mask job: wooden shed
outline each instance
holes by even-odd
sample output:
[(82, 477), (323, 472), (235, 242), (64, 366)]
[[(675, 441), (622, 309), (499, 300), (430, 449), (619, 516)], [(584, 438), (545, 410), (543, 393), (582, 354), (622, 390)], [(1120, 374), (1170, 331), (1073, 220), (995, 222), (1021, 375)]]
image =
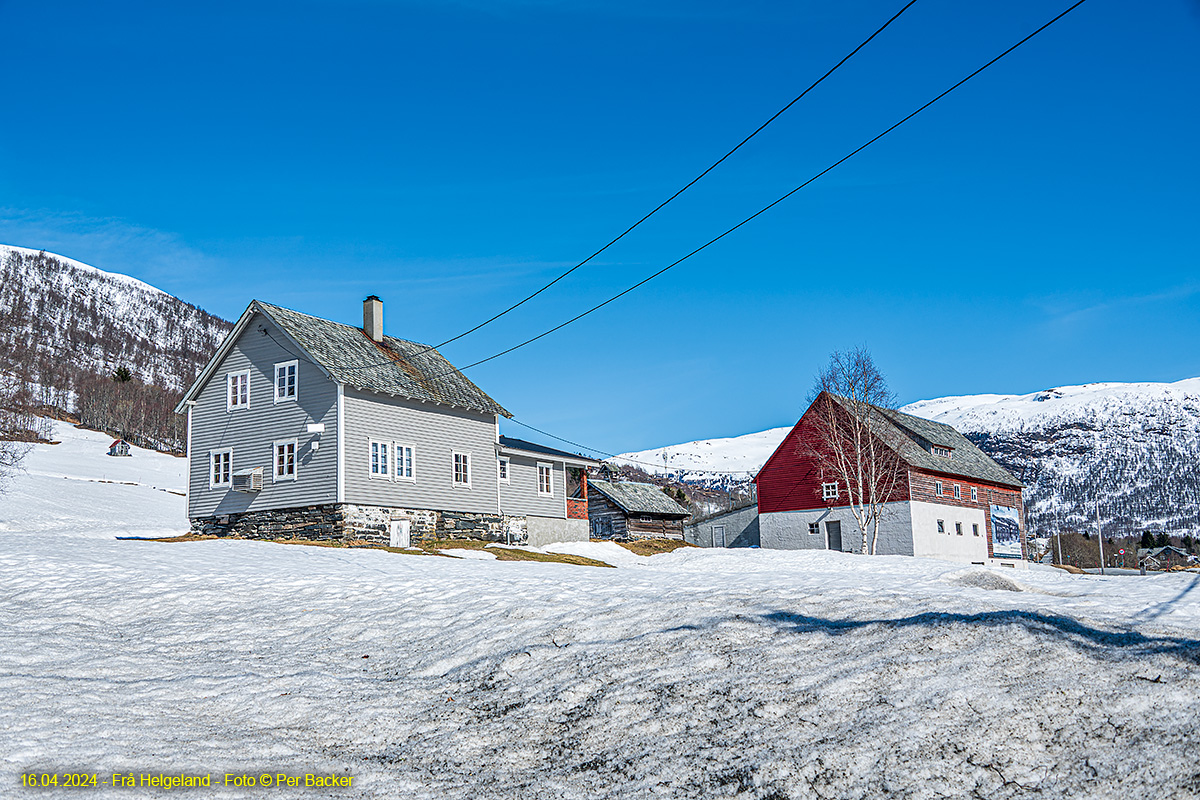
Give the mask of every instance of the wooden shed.
[(666, 495), (659, 486), (646, 483), (624, 482), (620, 483), (594, 479), (587, 482), (588, 515), (592, 538), (624, 540), (647, 538), (683, 539), (683, 520), (691, 514), (688, 510)]
[(131, 449), (129, 443), (122, 439), (119, 439), (112, 442), (108, 451), (107, 455), (112, 456), (119, 456), (124, 457), (131, 456)]

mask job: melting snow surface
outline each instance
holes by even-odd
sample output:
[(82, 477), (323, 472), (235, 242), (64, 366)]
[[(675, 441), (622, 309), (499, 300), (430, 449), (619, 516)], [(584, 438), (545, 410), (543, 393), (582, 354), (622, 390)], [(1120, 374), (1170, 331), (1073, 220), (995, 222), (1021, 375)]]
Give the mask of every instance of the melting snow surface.
[(1200, 574), (1104, 578), (1034, 570), (1016, 575), (929, 560), (830, 553), (687, 549), (641, 558), (605, 542), (550, 547), (608, 561), (619, 569), (458, 559), (223, 540), (170, 544), (116, 538), (183, 532), (183, 460), (139, 450), (128, 460), (105, 457), (108, 438), (58, 425), (59, 446), (38, 445), (0, 503), (0, 783), (5, 797), (130, 797), (148, 790), (23, 790), (19, 774), (32, 771), (180, 774), (334, 773), (353, 776), (352, 788), (306, 792), (222, 787), (195, 797), (512, 798), (842, 798), (909, 797), (1176, 798), (1200, 793), (1200, 677)]

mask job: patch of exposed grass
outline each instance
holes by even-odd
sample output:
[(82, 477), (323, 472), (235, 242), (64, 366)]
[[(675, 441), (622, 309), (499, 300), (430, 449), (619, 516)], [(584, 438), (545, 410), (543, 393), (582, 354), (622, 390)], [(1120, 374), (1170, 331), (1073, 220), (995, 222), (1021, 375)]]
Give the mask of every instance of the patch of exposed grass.
[(493, 543), (484, 541), (451, 539), (453, 540), (436, 540), (428, 542), (420, 542), (418, 546), (427, 552), (433, 551), (458, 549), (471, 550), (480, 550), (494, 554), (499, 561), (532, 561), (548, 563), (562, 563), (581, 566), (602, 567), (613, 567), (610, 564), (597, 560), (575, 555), (537, 552), (528, 550), (505, 547), (488, 547)]
[(613, 542), (638, 555), (643, 556), (649, 556), (671, 552), (677, 549), (695, 547), (697, 546), (682, 540), (657, 539), (644, 539), (629, 541), (617, 541)]

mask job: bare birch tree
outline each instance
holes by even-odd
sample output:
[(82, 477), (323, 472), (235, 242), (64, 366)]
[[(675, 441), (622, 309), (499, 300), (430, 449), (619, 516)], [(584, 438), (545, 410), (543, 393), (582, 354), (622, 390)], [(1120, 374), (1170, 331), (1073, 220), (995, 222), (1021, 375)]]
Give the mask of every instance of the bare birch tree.
[(867, 350), (857, 348), (849, 351), (835, 351), (826, 367), (819, 373), (812, 394), (812, 411), (816, 434), (811, 453), (824, 473), (833, 475), (846, 490), (850, 510), (862, 532), (862, 554), (874, 554), (877, 548), (880, 524), (885, 505), (905, 478), (907, 471), (895, 448), (895, 430), (881, 410), (894, 408), (895, 399)]

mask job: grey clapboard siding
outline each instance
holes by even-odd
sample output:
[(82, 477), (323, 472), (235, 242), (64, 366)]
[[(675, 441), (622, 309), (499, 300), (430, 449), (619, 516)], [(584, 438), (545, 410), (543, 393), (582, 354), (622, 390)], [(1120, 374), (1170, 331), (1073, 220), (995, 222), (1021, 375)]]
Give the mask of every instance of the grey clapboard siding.
[[(344, 479), (345, 502), (354, 504), (395, 506), (405, 508), (477, 513), (498, 513), (496, 450), (496, 418), (494, 414), (466, 411), (357, 390), (346, 386), (343, 399), (345, 432)], [(415, 452), (415, 482), (393, 481), (370, 477), (369, 444), (371, 439), (400, 442), (411, 445)], [(453, 485), (453, 451), (469, 453), (471, 457), (471, 485), (468, 489)]]
[[(189, 473), (188, 518), (325, 503), (336, 502), (337, 436), (337, 386), (321, 370), (297, 352), (268, 320), (256, 314), (201, 392), (192, 410)], [(228, 488), (209, 489), (210, 450), (233, 448), (232, 470), (260, 467), (264, 469), (263, 491), (256, 493), (235, 492)], [(272, 449), (274, 440), (297, 439), (297, 480), (273, 482)], [(297, 401), (273, 403), (274, 364), (293, 360), (298, 360)], [(226, 374), (250, 369), (250, 408), (226, 411)], [(307, 423), (323, 423), (326, 431), (319, 437), (320, 449), (312, 449), (317, 437), (306, 432)], [(270, 327), (274, 338), (260, 333), (259, 325)]]
[[(530, 515), (565, 519), (566, 513), (565, 493), (566, 487), (564, 466), (562, 462), (553, 462), (550, 456), (542, 459), (517, 455), (510, 455), (510, 483), (501, 483), (501, 506), (504, 513), (511, 515)], [(537, 463), (552, 463), (553, 497), (539, 496), (537, 489)]]

